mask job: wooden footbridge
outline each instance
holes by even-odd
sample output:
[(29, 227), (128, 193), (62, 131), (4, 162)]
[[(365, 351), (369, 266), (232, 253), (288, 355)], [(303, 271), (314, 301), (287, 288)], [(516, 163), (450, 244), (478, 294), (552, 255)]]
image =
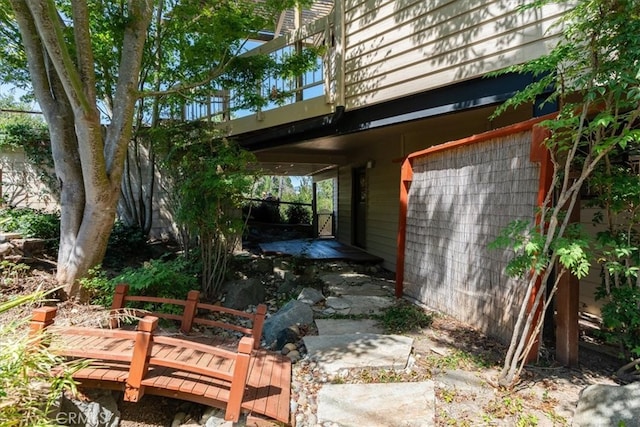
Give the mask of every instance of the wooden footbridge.
[[(127, 296), (127, 285), (117, 287), (113, 311), (125, 307), (127, 302), (140, 301), (184, 306), (182, 316), (153, 313), (141, 319), (136, 330), (85, 328), (81, 327), (58, 327), (53, 325), (56, 312), (56, 307), (44, 307), (34, 310), (31, 325), (33, 335), (46, 328), (52, 331), (51, 349), (56, 353), (69, 358), (89, 360), (89, 365), (77, 371), (73, 376), (84, 387), (122, 390), (126, 401), (137, 402), (145, 393), (175, 398), (226, 409), (225, 420), (237, 421), (242, 411), (262, 415), (289, 424), (291, 369), (289, 358), (258, 348), (266, 307), (259, 306), (256, 315), (198, 302), (198, 293), (193, 290), (185, 301), (135, 296)], [(158, 316), (181, 321), (182, 332), (188, 333), (194, 323), (240, 331), (247, 335), (241, 338), (236, 351), (189, 340), (188, 334), (181, 339), (157, 334)], [(244, 317), (252, 320), (252, 328), (246, 328), (197, 315), (204, 311)]]

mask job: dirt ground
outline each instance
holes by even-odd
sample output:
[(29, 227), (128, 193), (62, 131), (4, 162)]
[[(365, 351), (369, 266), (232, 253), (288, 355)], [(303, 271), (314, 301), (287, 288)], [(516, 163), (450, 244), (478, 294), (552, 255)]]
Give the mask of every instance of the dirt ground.
[[(502, 344), (457, 321), (442, 315), (435, 315), (433, 324), (427, 328), (407, 334), (414, 339), (413, 367), (402, 373), (378, 372), (373, 371), (352, 373), (347, 382), (417, 381), (433, 379), (436, 385), (436, 426), (475, 426), (480, 425), (513, 426), (558, 426), (569, 425), (581, 390), (589, 384), (600, 383), (614, 384), (614, 371), (621, 365), (620, 361), (599, 351), (597, 346), (581, 347), (579, 367), (567, 368), (554, 364), (551, 349), (544, 351), (539, 364), (527, 368), (516, 390), (502, 390), (491, 386), (498, 371), (505, 349)], [(184, 411), (195, 426), (205, 408), (200, 405), (146, 395), (139, 404), (121, 402), (122, 427), (150, 427), (170, 425), (176, 413)], [(48, 268), (38, 265), (28, 273), (4, 282), (0, 288), (0, 301), (41, 288), (48, 289), (54, 286), (53, 277)], [(67, 303), (59, 303), (58, 323), (81, 324), (95, 326), (105, 311), (100, 307)], [(446, 380), (448, 372), (463, 372), (478, 380), (471, 386), (457, 386)], [(31, 307), (21, 307), (0, 315), (0, 324), (28, 317)], [(294, 366), (294, 370), (303, 368)]]

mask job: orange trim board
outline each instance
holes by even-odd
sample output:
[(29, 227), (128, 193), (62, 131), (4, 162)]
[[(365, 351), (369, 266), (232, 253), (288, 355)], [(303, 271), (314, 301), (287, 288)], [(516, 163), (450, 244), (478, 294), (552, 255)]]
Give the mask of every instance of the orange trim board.
[(413, 178), (413, 160), (436, 153), (487, 141), (497, 138), (526, 131), (533, 129), (532, 134), (530, 157), (531, 162), (541, 163), (538, 194), (538, 206), (543, 202), (549, 189), (553, 169), (548, 151), (542, 144), (549, 134), (548, 130), (536, 125), (543, 121), (555, 118), (557, 113), (547, 115), (461, 139), (430, 147), (426, 149), (409, 154), (402, 163), (400, 184), (399, 217), (399, 222), (397, 240), (397, 251), (396, 274), (395, 296), (399, 298), (403, 295), (406, 233), (409, 188)]

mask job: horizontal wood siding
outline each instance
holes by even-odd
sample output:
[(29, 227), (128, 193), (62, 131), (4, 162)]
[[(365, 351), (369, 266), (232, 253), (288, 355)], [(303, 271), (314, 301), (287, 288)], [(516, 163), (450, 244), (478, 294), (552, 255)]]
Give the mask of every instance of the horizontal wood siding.
[(387, 152), (375, 156), (375, 166), (367, 170), (369, 189), (367, 211), (367, 252), (384, 258), (383, 267), (391, 271), (395, 271), (399, 206), (399, 189), (400, 163), (395, 163), (391, 161), (392, 156)]
[(457, 0), (374, 1), (348, 0), (345, 15), (346, 37), (345, 66), (345, 96), (347, 110), (400, 97), (483, 75), (496, 70), (540, 56), (548, 51), (555, 38), (551, 27), (561, 13), (561, 9), (555, 6), (546, 7), (543, 11), (518, 12), (517, 7), (523, 0), (509, 1), (479, 0), (472, 2)]

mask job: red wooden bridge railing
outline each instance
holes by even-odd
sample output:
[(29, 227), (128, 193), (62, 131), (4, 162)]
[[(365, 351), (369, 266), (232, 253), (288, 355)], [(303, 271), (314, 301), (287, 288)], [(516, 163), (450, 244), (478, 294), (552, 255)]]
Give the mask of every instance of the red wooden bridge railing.
[[(186, 300), (141, 296), (128, 295), (129, 285), (120, 283), (116, 288), (111, 309), (112, 313), (111, 328), (117, 327), (117, 313), (126, 308), (127, 302), (140, 302), (164, 304), (170, 304), (184, 307), (181, 315), (155, 312), (149, 314), (159, 318), (175, 320), (181, 322), (180, 330), (184, 333), (190, 333), (194, 324), (214, 327), (236, 331), (253, 338), (253, 349), (259, 349), (267, 307), (263, 304), (258, 305), (255, 314), (210, 304), (206, 304), (199, 301), (200, 295), (199, 291), (193, 290), (188, 293)], [(235, 316), (249, 319), (252, 323), (252, 327), (248, 328), (199, 316), (199, 311), (205, 311), (229, 314)]]
[[(154, 381), (148, 377), (151, 368), (160, 367), (172, 368), (184, 372), (223, 381), (230, 385), (224, 420), (238, 421), (240, 415), (242, 402), (246, 386), (254, 341), (253, 337), (242, 337), (238, 345), (237, 352), (230, 351), (207, 345), (169, 337), (154, 335), (159, 319), (154, 316), (147, 316), (140, 320), (136, 331), (128, 331), (116, 329), (101, 329), (77, 327), (66, 327), (56, 328), (55, 332), (65, 338), (54, 350), (62, 356), (93, 359), (99, 362), (123, 362), (128, 364), (128, 371), (124, 379), (124, 401), (137, 402), (145, 393), (145, 380)], [(169, 357), (175, 351), (154, 351), (155, 346), (176, 348), (183, 351), (193, 350), (229, 360), (232, 364), (231, 371), (224, 371), (207, 366), (203, 366)], [(114, 339), (132, 341), (133, 347), (132, 351), (109, 351), (92, 344), (90, 349), (71, 346), (72, 336), (93, 337), (100, 337), (105, 340)], [(34, 310), (30, 326), (30, 333), (37, 338), (43, 330), (53, 324), (56, 313), (56, 307), (43, 307)], [(103, 363), (100, 369), (88, 368), (73, 375), (81, 380), (105, 381), (105, 367)], [(188, 393), (176, 393), (176, 397), (189, 400)], [(98, 372), (98, 378), (91, 377), (92, 372)]]

